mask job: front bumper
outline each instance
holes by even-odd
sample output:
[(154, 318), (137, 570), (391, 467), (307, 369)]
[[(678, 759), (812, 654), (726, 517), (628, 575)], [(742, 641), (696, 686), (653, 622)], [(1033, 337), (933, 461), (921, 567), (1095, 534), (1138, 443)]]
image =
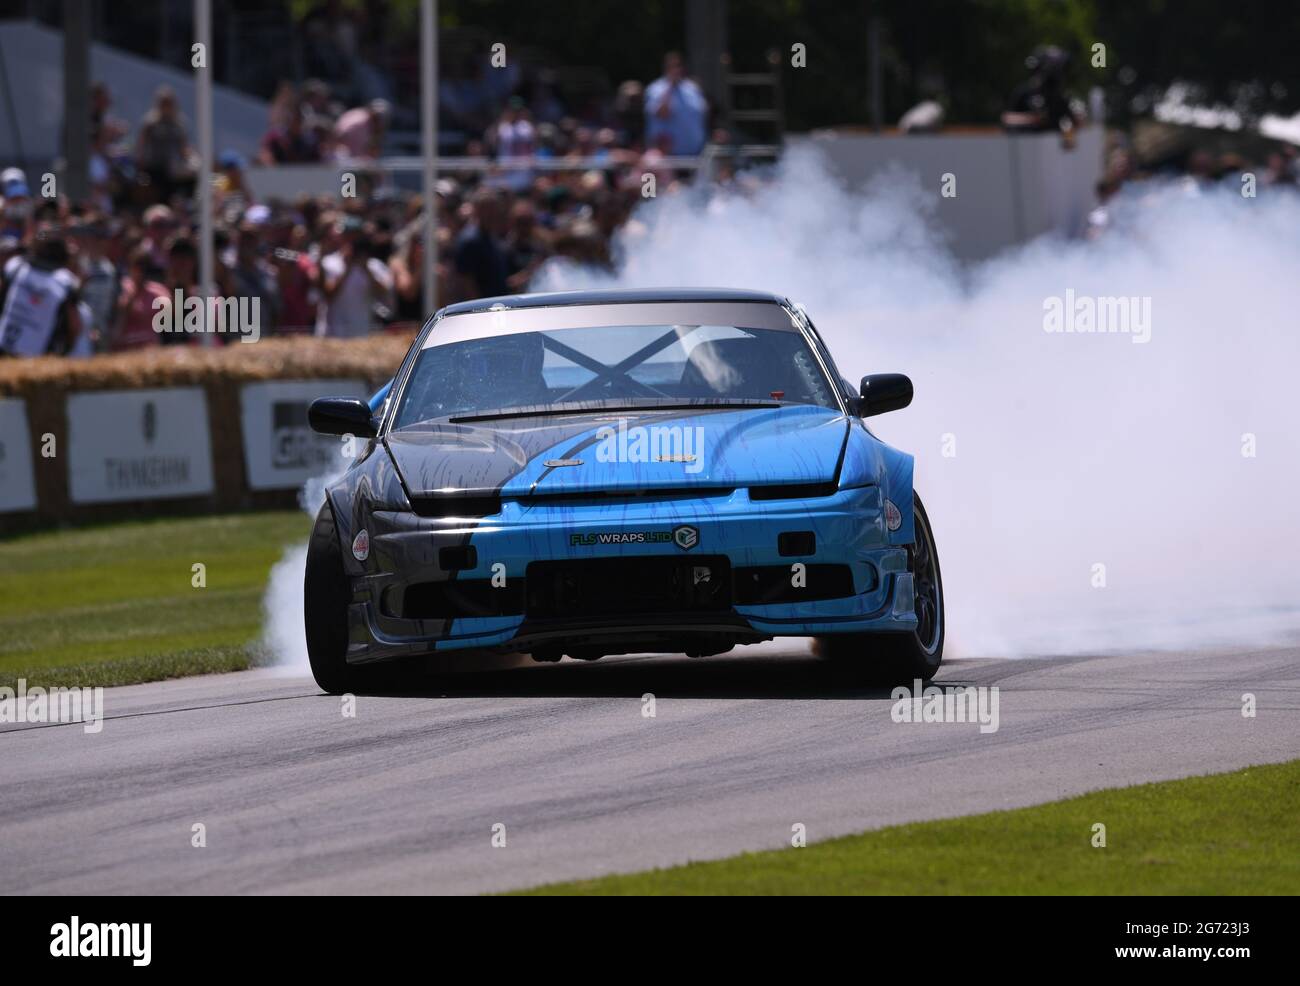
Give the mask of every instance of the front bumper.
[[(881, 489), (870, 485), (808, 499), (752, 500), (745, 488), (713, 496), (595, 502), (504, 500), (499, 514), (478, 519), (430, 518), (407, 512), (374, 511), (366, 520), (371, 550), (364, 564), (348, 559), (352, 577), (348, 662), (355, 664), (451, 650), (528, 651), (579, 643), (593, 650), (657, 649), (667, 641), (688, 652), (691, 640), (747, 642), (776, 637), (915, 630), (916, 622), (906, 547), (888, 544)], [(534, 562), (580, 562), (617, 557), (634, 574), (642, 558), (648, 571), (664, 559), (725, 558), (731, 573), (790, 571), (791, 587), (777, 602), (739, 602), (745, 593), (730, 593), (726, 607), (709, 611), (577, 612), (542, 618), (528, 611), (449, 618), (405, 615), (403, 602), (410, 586), (451, 580), (517, 590)], [(802, 600), (796, 566), (835, 568), (846, 577), (847, 595)], [(811, 555), (782, 554), (780, 535), (786, 532), (812, 533), (816, 547)], [(672, 533), (685, 525), (698, 532), (688, 550), (679, 546)]]

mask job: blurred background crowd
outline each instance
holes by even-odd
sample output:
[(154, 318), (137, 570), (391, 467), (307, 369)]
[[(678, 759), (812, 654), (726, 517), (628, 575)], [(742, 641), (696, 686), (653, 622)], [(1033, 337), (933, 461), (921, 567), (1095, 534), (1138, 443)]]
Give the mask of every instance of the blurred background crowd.
[[(698, 86), (686, 76), (682, 56), (674, 51), (664, 58), (664, 75), (647, 86), (626, 81), (610, 104), (590, 104), (577, 116), (551, 96), (535, 109), (520, 93), (504, 91), (490, 123), (467, 143), (466, 155), (496, 163), (440, 174), (436, 191), (439, 304), (524, 290), (541, 263), (555, 256), (588, 265), (610, 265), (612, 237), (641, 199), (645, 174), (655, 174), (657, 194), (671, 194), (691, 173), (670, 168), (674, 158), (697, 156), (705, 146), (710, 109)], [(263, 336), (301, 334), (346, 337), (422, 323), (429, 313), (422, 286), (424, 201), (418, 193), (403, 191), (370, 166), (381, 154), (392, 105), (378, 97), (360, 107), (344, 108), (327, 82), (316, 79), (278, 85), (256, 164), (266, 167), (333, 161), (355, 179), (349, 193), (260, 198), (247, 180), (248, 161), (234, 149), (218, 153), (213, 180), (217, 294), (260, 299)], [(159, 334), (152, 329), (158, 308), (199, 290), (195, 183), (199, 165), (191, 130), (170, 88), (159, 88), (150, 111), (134, 125), (113, 115), (112, 86), (96, 81), (92, 91), (90, 195), (81, 201), (39, 195), (25, 170), (10, 166), (0, 177), (0, 263), (9, 282), (20, 258), (68, 269), (76, 278), (80, 303), (51, 334), (48, 349), (84, 354), (199, 341), (193, 336)], [(549, 168), (511, 167), (512, 160), (553, 162)]]
[[(369, 0), (252, 4), (217, 2), (218, 31), (240, 42), (219, 64), (218, 81), (259, 95), (269, 109), (254, 154), (217, 146), (213, 158), (217, 294), (260, 299), (262, 336), (306, 334), (349, 337), (422, 323), (431, 311), (421, 278), (426, 249), (435, 253), (439, 304), (526, 290), (541, 265), (554, 257), (595, 266), (616, 264), (617, 232), (631, 220), (652, 174), (655, 196), (672, 195), (691, 182), (741, 187), (742, 144), (779, 143), (786, 124), (816, 127), (819, 112), (862, 115), (865, 72), (845, 70), (836, 19), (859, 17), (853, 4), (813, 19), (800, 2), (794, 15), (820, 27), (785, 32), (811, 41), (810, 71), (785, 101), (777, 78), (791, 55), (763, 45), (758, 83), (772, 79), (769, 109), (738, 111), (712, 63), (701, 73), (661, 41), (709, 36), (692, 5), (661, 4), (653, 38), (627, 24), (606, 24), (619, 43), (592, 46), (618, 5), (599, 2), (566, 29), (531, 8), (499, 3), (443, 5), (459, 27), (444, 32), (439, 77), (440, 152), (464, 164), (441, 170), (436, 188), (437, 243), (424, 243), (423, 199), (387, 162), (418, 151), (418, 51), (412, 2)], [(171, 86), (157, 86), (148, 111), (134, 120), (117, 115), (115, 81), (105, 77), (90, 89), (88, 193), (77, 200), (42, 189), (43, 173), (6, 162), (0, 185), (0, 355), (111, 352), (198, 340), (153, 331), (158, 310), (199, 291), (195, 184), (200, 169), (194, 130)], [(1088, 75), (1089, 28), (1048, 5), (981, 33), (1004, 69), (973, 72), (982, 88), (961, 81), (964, 62), (976, 56), (950, 40), (918, 37), (913, 29), (940, 15), (960, 23), (979, 13), (920, 0), (911, 6), (870, 5), (884, 15), (862, 19), (869, 40), (882, 31), (887, 100), (870, 105), (871, 123), (892, 119), (901, 133), (925, 133), (974, 122), (1011, 131), (1060, 131), (1064, 142), (1090, 115), (1127, 124), (1135, 112), (1150, 111), (1164, 79), (1142, 79), (1127, 61)], [(1294, 144), (1186, 148), (1143, 165), (1122, 126), (1109, 132), (1106, 160), (1086, 236), (1105, 231), (1108, 204), (1125, 184), (1159, 171), (1185, 175), (1191, 190), (1226, 184), (1248, 170), (1266, 187), (1296, 184)], [(107, 14), (96, 4), (96, 38), (181, 68), (188, 56), (187, 3), (152, 0)], [(329, 166), (356, 178), (352, 193), (259, 193), (249, 171)], [(1126, 8), (1081, 4), (1112, 33), (1147, 31), (1148, 19), (1127, 20)], [(763, 2), (746, 18), (730, 17), (733, 32), (761, 31), (766, 16), (791, 18), (783, 6)], [(59, 311), (48, 323), (13, 290), (22, 281), (47, 292)], [(518, 39), (535, 36), (593, 52), (586, 67)], [(474, 16), (519, 30), (501, 43), (508, 56), (494, 62), (494, 34), (472, 27)], [(0, 2), (0, 6), (56, 23), (58, 4)], [(1241, 97), (1261, 112), (1284, 98), (1271, 90)], [(658, 68), (620, 81), (622, 44), (631, 64)], [(1226, 84), (1207, 66), (1201, 94), (1218, 95)], [(151, 37), (159, 6), (171, 3), (166, 35)], [(1046, 34), (1064, 39), (1065, 47), (1027, 43)]]

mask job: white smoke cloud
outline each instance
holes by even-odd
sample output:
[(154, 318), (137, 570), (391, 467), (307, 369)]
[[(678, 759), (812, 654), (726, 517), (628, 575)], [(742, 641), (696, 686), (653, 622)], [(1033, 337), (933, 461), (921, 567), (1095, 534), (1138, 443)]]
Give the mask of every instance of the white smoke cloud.
[[(1182, 185), (1118, 202), (1112, 230), (1095, 242), (1043, 239), (969, 269), (957, 266), (927, 218), (928, 202), (914, 179), (894, 174), (857, 195), (847, 192), (812, 151), (789, 154), (773, 180), (750, 195), (689, 193), (648, 202), (619, 241), (622, 260), (615, 276), (554, 262), (543, 270), (534, 290), (603, 286), (728, 286), (774, 290), (806, 305), (848, 379), (879, 370), (907, 372), (917, 387), (913, 407), (872, 420), (873, 431), (917, 457), (917, 487), (934, 522), (946, 588), (950, 653), (973, 655), (1052, 653), (1276, 641), (1300, 630), (1296, 567), (1300, 544), (1294, 493), (1300, 474), (1300, 422), (1292, 381), (1300, 365), (1297, 272), (1300, 267), (1300, 201), (1286, 196), (1193, 195)], [(1044, 300), (1076, 295), (1150, 298), (1151, 341), (1137, 345), (1130, 334), (1050, 334), (1044, 330)], [(1255, 436), (1256, 456), (1242, 456), (1247, 434)]]
[(305, 544), (287, 548), (282, 558), (272, 567), (263, 601), (264, 616), (263, 649), (273, 657), (273, 666), (295, 674), (310, 673), (303, 620), (303, 586), (307, 549)]
[[(879, 371), (907, 372), (917, 385), (913, 407), (871, 420), (877, 435), (917, 456), (916, 484), (934, 523), (945, 581), (950, 655), (1016, 655), (1277, 642), (1300, 632), (1300, 532), (1294, 494), (1300, 475), (1300, 420), (1292, 382), (1300, 365), (1300, 236), (1300, 201), (1291, 196), (1191, 195), (1181, 184), (1117, 204), (1113, 228), (1098, 242), (1041, 240), (968, 269), (955, 264), (928, 217), (933, 202), (912, 178), (892, 174), (858, 195), (844, 191), (812, 151), (789, 154), (775, 178), (750, 195), (674, 196), (648, 202), (618, 240), (623, 259), (615, 276), (552, 261), (533, 286), (537, 291), (599, 286), (729, 286), (774, 290), (806, 305), (848, 379)], [(1136, 345), (1130, 335), (1049, 334), (1043, 330), (1044, 300), (1074, 295), (1150, 298), (1151, 341)], [(266, 645), (294, 674), (308, 670), (301, 620), (305, 546), (292, 548), (272, 572), (266, 598)], [(303, 489), (303, 507), (314, 516), (328, 479), (321, 477)], [(1105, 587), (1094, 589), (1095, 565), (1105, 565)], [(1241, 455), (1246, 435), (1254, 435), (1256, 456)]]
[[(290, 547), (272, 568), (263, 600), (264, 619), (262, 649), (271, 656), (273, 667), (294, 675), (310, 673), (303, 619), (303, 594), (307, 547), (303, 544)], [(325, 499), (325, 489), (345, 473), (349, 460), (343, 453), (343, 444), (339, 443), (335, 461), (326, 473), (308, 480), (299, 492), (299, 506), (314, 519)]]

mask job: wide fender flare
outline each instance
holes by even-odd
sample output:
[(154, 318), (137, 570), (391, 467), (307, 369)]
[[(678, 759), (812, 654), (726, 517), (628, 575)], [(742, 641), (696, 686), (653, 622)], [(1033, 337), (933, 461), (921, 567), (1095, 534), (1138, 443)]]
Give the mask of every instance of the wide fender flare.
[(892, 502), (899, 511), (902, 522), (896, 530), (891, 531), (885, 528), (887, 542), (892, 545), (911, 545), (915, 539), (914, 501), (913, 492), (914, 457), (883, 442), (860, 424), (855, 428), (851, 427), (847, 440), (840, 475), (840, 488), (850, 488), (876, 485), (881, 489), (882, 499)]
[(901, 523), (896, 531), (887, 531), (890, 544), (909, 545), (915, 543), (915, 518), (913, 480), (914, 472), (914, 456), (880, 443), (885, 475), (885, 497), (897, 507), (901, 515)]
[(332, 509), (345, 569), (351, 576), (366, 574), (367, 566), (355, 558), (350, 547), (354, 539), (367, 522), (369, 509), (410, 510), (410, 505), (396, 471), (387, 455), (376, 441), (371, 441), (363, 453), (342, 475), (325, 486), (325, 500)]

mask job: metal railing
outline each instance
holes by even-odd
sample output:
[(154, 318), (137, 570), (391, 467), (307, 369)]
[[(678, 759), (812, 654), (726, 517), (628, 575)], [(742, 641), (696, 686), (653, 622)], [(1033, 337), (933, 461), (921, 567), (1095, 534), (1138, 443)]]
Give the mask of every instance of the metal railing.
[[(490, 175), (517, 172), (555, 173), (593, 170), (610, 171), (624, 168), (692, 172), (705, 181), (713, 181), (720, 163), (731, 162), (740, 167), (759, 162), (775, 162), (783, 152), (780, 144), (710, 145), (697, 156), (663, 156), (647, 161), (642, 158), (631, 162), (617, 155), (574, 158), (535, 156), (498, 158), (483, 156), (439, 156), (434, 166), (439, 176), (471, 173)], [(392, 176), (391, 186), (403, 188), (411, 186), (410, 177), (422, 174), (425, 159), (418, 155), (396, 155), (377, 159), (356, 159), (336, 163), (337, 171), (378, 173)]]

